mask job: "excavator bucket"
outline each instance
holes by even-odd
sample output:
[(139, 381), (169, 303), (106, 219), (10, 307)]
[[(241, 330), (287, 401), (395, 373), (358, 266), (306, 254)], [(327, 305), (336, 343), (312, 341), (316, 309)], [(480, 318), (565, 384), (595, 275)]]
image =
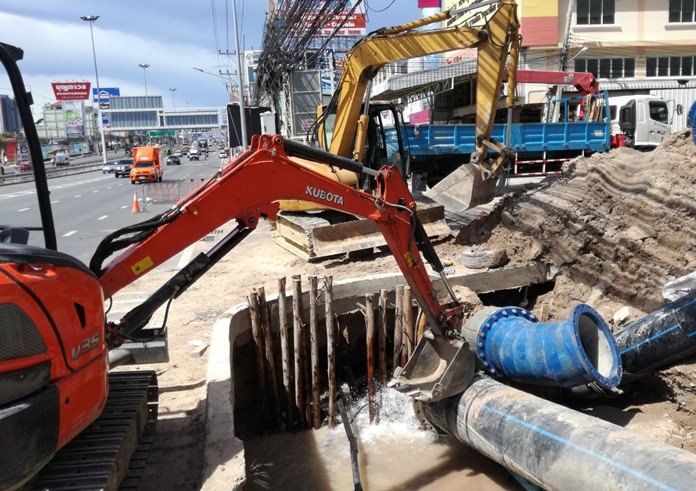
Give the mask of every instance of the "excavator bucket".
[(461, 213), (473, 207), (490, 202), (495, 197), (496, 179), (484, 177), (484, 172), (475, 164), (464, 164), (458, 168), (433, 187), (423, 193), (427, 197), (445, 206), (446, 212)]
[(387, 385), (422, 402), (431, 403), (463, 392), (470, 385), (475, 369), (475, 357), (468, 344), (462, 340), (434, 336), (427, 331), (417, 344), (413, 354), (404, 367), (395, 369), (393, 380)]

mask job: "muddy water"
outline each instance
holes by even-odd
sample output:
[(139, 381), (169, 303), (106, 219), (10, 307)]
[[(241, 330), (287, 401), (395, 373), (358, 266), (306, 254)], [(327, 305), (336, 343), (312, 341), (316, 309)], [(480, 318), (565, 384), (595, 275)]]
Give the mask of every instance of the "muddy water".
[[(460, 443), (419, 429), (409, 398), (393, 390), (387, 390), (380, 394), (379, 424), (370, 425), (364, 399), (351, 406), (349, 413), (353, 415), (362, 408), (354, 419), (352, 427), (358, 441), (362, 489), (376, 491), (434, 490), (440, 491), (469, 490), (483, 491), (494, 490), (517, 490), (521, 489), (503, 468)], [(255, 438), (245, 441), (247, 469), (247, 489), (353, 491), (353, 484), (348, 440), (340, 422), (333, 431), (325, 427), (320, 430)]]

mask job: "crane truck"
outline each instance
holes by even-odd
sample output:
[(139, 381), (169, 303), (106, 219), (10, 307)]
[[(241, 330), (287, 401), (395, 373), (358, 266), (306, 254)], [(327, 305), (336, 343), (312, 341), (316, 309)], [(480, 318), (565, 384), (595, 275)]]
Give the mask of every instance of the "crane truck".
[[(369, 118), (380, 113), (360, 113), (365, 86), (376, 70), (391, 59), (477, 45), (481, 75), (479, 106), (478, 160), (468, 171), (486, 192), (486, 184), (503, 162), (506, 152), (489, 139), (498, 91), (508, 50), (515, 50), (519, 39), (515, 1), (505, 0), (483, 29), (459, 28), (435, 32), (412, 32), (423, 20), (383, 31), (358, 48), (340, 92), (330, 152), (283, 139), (280, 135), (254, 135), (250, 148), (221, 169), (215, 176), (168, 210), (145, 221), (111, 232), (100, 242), (88, 266), (58, 249), (49, 190), (38, 137), (31, 113), (31, 94), (26, 91), (18, 65), (23, 50), (0, 42), (0, 60), (8, 73), (32, 158), (41, 226), (5, 225), (0, 232), (0, 290), (3, 321), (0, 342), (0, 489), (14, 490), (26, 486), (54, 489), (67, 480), (91, 489), (117, 489), (139, 435), (156, 420), (157, 389), (155, 373), (141, 371), (112, 373), (121, 364), (166, 360), (166, 329), (146, 329), (154, 311), (174, 300), (255, 229), (261, 219), (277, 219), (281, 200), (302, 201), (371, 220), (381, 233), (427, 319), (428, 329), (394, 384), (421, 401), (434, 401), (462, 392), (474, 377), (474, 354), (459, 334), (465, 308), (446, 281), (445, 270), (418, 216), (418, 206), (397, 166), (374, 159), (364, 166), (362, 146), (370, 131)], [(201, 253), (141, 303), (116, 322), (106, 319), (104, 302), (210, 232), (233, 220), (237, 225), (205, 253)], [(438, 300), (425, 261), (445, 282), (450, 299), (443, 303)], [(41, 232), (44, 246), (29, 245), (31, 232)], [(493, 164), (485, 159), (488, 148), (495, 148), (501, 157)], [(348, 184), (335, 178), (339, 174), (357, 176)], [(368, 46), (379, 47), (377, 59), (370, 56)], [(356, 180), (368, 183), (368, 190), (357, 189)], [(95, 451), (94, 442), (109, 442)]]
[[(496, 177), (511, 158), (513, 152), (491, 139), (493, 125), (504, 77), (507, 77), (509, 95), (506, 104), (512, 107), (516, 83), (517, 57), (520, 37), (516, 1), (504, 0), (481, 28), (462, 26), (424, 30), (418, 28), (450, 19), (467, 11), (470, 7), (449, 10), (406, 24), (377, 30), (358, 42), (346, 56), (343, 72), (330, 102), (324, 107), (318, 108), (318, 117), (310, 133), (318, 147), (334, 155), (355, 160), (368, 168), (377, 169), (385, 164), (394, 165), (405, 178), (408, 166), (408, 145), (403, 141), (401, 115), (390, 101), (370, 101), (370, 85), (377, 72), (388, 63), (463, 48), (476, 48), (478, 60), (476, 101), (475, 150), (470, 162), (460, 166), (451, 176), (447, 186), (432, 194), (435, 200), (448, 204), (454, 200), (459, 208), (467, 208), (490, 201), (494, 197)], [(326, 208), (304, 200), (282, 201), (276, 227), (282, 243), (309, 260), (373, 246), (377, 232), (368, 220), (347, 221), (346, 214), (330, 214), (326, 217), (303, 213)], [(374, 187), (374, 179), (314, 163), (305, 163), (309, 167), (347, 185), (368, 190)], [(421, 206), (421, 218), (429, 231), (428, 221), (432, 223), (432, 237), (439, 231), (438, 222), (444, 222), (443, 208), (428, 210)], [(393, 143), (388, 140), (390, 126), (385, 121), (393, 122), (396, 137)], [(497, 158), (489, 159), (488, 150), (493, 150)]]

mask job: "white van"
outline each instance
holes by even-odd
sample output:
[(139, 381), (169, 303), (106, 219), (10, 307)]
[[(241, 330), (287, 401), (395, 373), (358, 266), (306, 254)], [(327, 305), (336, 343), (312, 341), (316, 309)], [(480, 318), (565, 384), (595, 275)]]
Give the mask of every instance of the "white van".
[(669, 106), (666, 100), (659, 97), (650, 95), (631, 95), (627, 96), (609, 97), (610, 112), (612, 121), (612, 135), (624, 134), (626, 146), (637, 148), (653, 148), (659, 145), (664, 137), (671, 134), (671, 126)]
[(65, 166), (69, 165), (69, 158), (68, 154), (60, 152), (56, 153), (53, 159), (53, 164), (57, 166)]

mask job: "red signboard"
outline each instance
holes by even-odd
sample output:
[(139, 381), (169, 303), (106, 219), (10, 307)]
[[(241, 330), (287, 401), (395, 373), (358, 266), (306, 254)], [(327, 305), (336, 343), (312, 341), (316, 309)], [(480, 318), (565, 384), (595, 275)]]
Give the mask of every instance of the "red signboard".
[(418, 8), (441, 8), (441, 0), (418, 0)]
[[(324, 24), (318, 34), (322, 36), (331, 36), (340, 25), (342, 27), (334, 34), (338, 36), (364, 36), (366, 33), (366, 17), (364, 13), (354, 13), (349, 15), (347, 12), (336, 14), (328, 23)], [(305, 23), (308, 28), (311, 28), (316, 18), (319, 14), (319, 10), (315, 11), (308, 11), (305, 17)]]
[(51, 83), (56, 100), (60, 101), (81, 100), (89, 99), (90, 89), (90, 82), (55, 82)]

